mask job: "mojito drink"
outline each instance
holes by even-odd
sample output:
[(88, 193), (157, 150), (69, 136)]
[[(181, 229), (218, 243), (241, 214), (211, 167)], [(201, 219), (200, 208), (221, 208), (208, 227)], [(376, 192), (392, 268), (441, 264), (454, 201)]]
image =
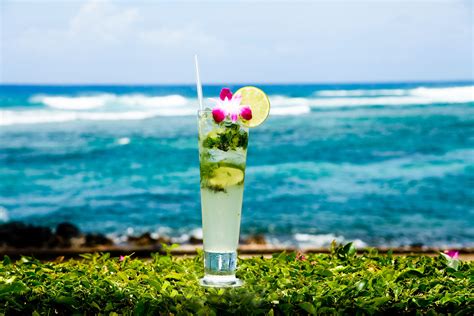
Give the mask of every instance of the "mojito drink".
[(202, 216), (205, 276), (201, 281), (201, 285), (219, 287), (238, 286), (243, 283), (235, 276), (237, 264), (237, 250), (239, 238), (245, 175), (245, 171), (249, 130), (252, 114), (250, 107), (241, 104), (242, 94), (232, 95), (229, 89), (223, 89), (215, 108), (198, 112), (201, 203)]
[(235, 123), (231, 123), (221, 126), (214, 123), (210, 112), (200, 114), (199, 123), (200, 173), (201, 177), (201, 196), (204, 243), (204, 250), (211, 252), (234, 252), (238, 244), (244, 184), (244, 179), (248, 137), (248, 129)]

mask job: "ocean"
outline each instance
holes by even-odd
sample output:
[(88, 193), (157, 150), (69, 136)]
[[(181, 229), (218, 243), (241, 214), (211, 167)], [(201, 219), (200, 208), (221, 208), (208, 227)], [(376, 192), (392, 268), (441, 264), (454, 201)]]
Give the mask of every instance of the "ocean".
[[(340, 242), (353, 241), (359, 246), (391, 246), (420, 245), (442, 247), (474, 247), (474, 84), (470, 82), (422, 83), (299, 85), (257, 85), (270, 95), (272, 107), (269, 119), (261, 126), (250, 131), (241, 235), (264, 234), (269, 242), (280, 245), (327, 246), (334, 239)], [(1, 85), (0, 90), (0, 222), (19, 221), (53, 227), (64, 221), (75, 223), (83, 231), (104, 233), (118, 240), (145, 232), (173, 237), (178, 243), (190, 235), (199, 235), (201, 225), (195, 88), (191, 85), (173, 86), (47, 86)], [(205, 97), (217, 97), (221, 86), (204, 86)], [(234, 91), (242, 85), (229, 85)]]

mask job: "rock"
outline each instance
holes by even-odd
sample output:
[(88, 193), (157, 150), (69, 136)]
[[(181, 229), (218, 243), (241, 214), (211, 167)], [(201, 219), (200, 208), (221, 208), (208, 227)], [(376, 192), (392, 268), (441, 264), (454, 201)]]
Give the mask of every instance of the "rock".
[(102, 234), (96, 234), (90, 233), (85, 235), (85, 242), (82, 246), (89, 247), (93, 247), (105, 245), (113, 245), (113, 241), (104, 235)]
[(128, 239), (128, 243), (138, 246), (153, 246), (164, 243), (169, 244), (171, 239), (164, 237), (153, 238), (149, 232), (147, 232), (137, 237), (133, 236), (129, 236)]
[(252, 235), (243, 240), (243, 244), (248, 245), (267, 245), (267, 243), (264, 235)]
[(156, 240), (152, 238), (150, 233), (145, 233), (139, 236), (128, 236), (128, 242), (131, 244), (139, 246), (143, 246), (154, 245), (156, 242)]
[(83, 235), (79, 235), (81, 236), (71, 238), (70, 241), (70, 247), (73, 248), (79, 248), (83, 246), (86, 242), (86, 237)]
[(203, 244), (203, 240), (194, 236), (190, 236), (189, 240), (188, 241), (190, 244), (195, 245)]
[(7, 246), (18, 248), (23, 248), (30, 247), (41, 248), (49, 246), (54, 240), (54, 236), (50, 228), (31, 225), (27, 225), (23, 223), (17, 222), (11, 222), (1, 225), (0, 226), (0, 244), (3, 244)]
[(57, 225), (54, 241), (51, 245), (55, 247), (67, 248), (72, 246), (72, 239), (74, 238), (78, 238), (81, 234), (79, 229), (74, 225), (70, 223), (64, 222)]
[(159, 236), (157, 240), (159, 244), (166, 244), (171, 245), (171, 238), (162, 236)]
[(56, 230), (56, 235), (60, 236), (66, 239), (71, 239), (71, 238), (80, 236), (80, 231), (78, 227), (72, 224), (67, 222), (63, 222), (63, 223), (58, 224)]
[(421, 251), (424, 247), (423, 243), (416, 242), (418, 243), (414, 243), (410, 244), (409, 249), (415, 251)]

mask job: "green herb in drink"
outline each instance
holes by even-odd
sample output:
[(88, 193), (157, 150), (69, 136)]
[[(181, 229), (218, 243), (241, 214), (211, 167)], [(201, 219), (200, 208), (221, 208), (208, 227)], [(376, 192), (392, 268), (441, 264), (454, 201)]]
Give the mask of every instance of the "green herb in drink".
[(238, 148), (242, 148), (244, 151), (247, 147), (248, 141), (248, 133), (240, 129), (240, 127), (238, 124), (230, 123), (226, 123), (225, 126), (226, 128), (211, 132), (203, 141), (202, 146), (208, 149), (218, 149), (224, 151), (235, 150)]

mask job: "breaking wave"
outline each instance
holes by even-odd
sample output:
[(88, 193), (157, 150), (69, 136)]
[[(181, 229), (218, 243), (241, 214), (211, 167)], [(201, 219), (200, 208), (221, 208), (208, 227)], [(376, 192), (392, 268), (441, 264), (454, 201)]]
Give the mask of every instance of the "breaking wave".
[[(134, 93), (130, 94), (101, 93), (93, 95), (57, 95), (39, 94), (31, 96), (28, 100), (29, 104), (13, 107), (0, 111), (0, 125), (33, 124), (53, 123), (83, 120), (88, 121), (141, 120), (159, 116), (191, 116), (196, 115), (196, 102), (194, 98), (187, 97), (177, 94), (158, 96)], [(271, 95), (271, 115), (291, 116), (309, 114), (313, 108), (334, 108), (376, 106), (396, 106), (463, 103), (474, 102), (474, 86), (461, 86), (459, 87), (435, 88), (420, 87), (409, 89), (370, 89), (348, 90), (322, 90), (314, 92), (311, 97), (291, 97), (283, 95)]]

